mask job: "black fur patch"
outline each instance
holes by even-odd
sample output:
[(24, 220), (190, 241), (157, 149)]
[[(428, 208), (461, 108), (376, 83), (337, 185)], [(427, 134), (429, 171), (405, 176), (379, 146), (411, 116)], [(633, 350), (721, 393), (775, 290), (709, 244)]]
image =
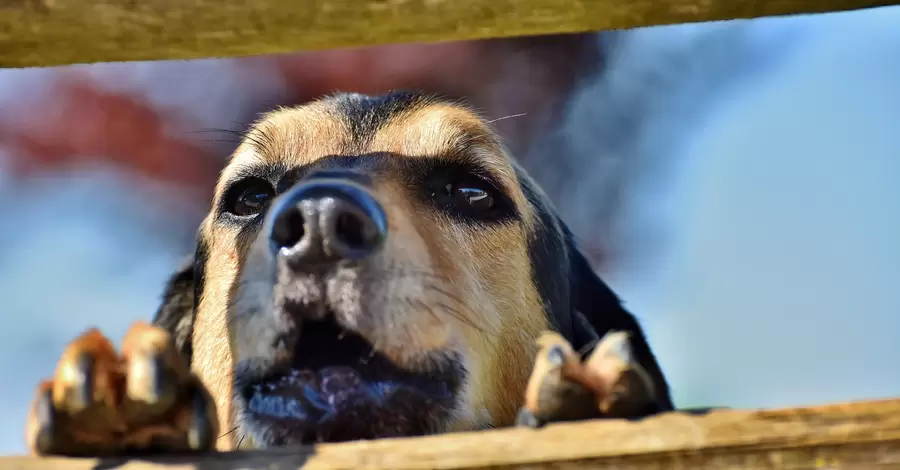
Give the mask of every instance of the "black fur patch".
[(331, 101), (344, 116), (352, 139), (358, 146), (363, 147), (381, 127), (401, 114), (419, 109), (432, 104), (450, 101), (442, 97), (435, 95), (421, 93), (401, 91), (394, 91), (383, 95), (371, 96), (360, 94), (340, 94), (327, 98), (326, 101)]
[(204, 285), (207, 256), (206, 243), (198, 237), (197, 247), (193, 256), (188, 257), (182, 265), (170, 278), (166, 284), (163, 294), (162, 302), (153, 319), (153, 324), (165, 329), (172, 335), (178, 349), (189, 364), (192, 356), (192, 339), (194, 316)]
[[(532, 276), (539, 295), (543, 299), (545, 311), (552, 327), (572, 343), (576, 341), (572, 319), (569, 287), (568, 250), (556, 217), (542, 195), (522, 176), (518, 174), (521, 187), (525, 197), (534, 209), (537, 220), (536, 231), (528, 242), (528, 250), (532, 268)], [(517, 173), (522, 171), (516, 167)], [(582, 347), (576, 344), (576, 348)]]

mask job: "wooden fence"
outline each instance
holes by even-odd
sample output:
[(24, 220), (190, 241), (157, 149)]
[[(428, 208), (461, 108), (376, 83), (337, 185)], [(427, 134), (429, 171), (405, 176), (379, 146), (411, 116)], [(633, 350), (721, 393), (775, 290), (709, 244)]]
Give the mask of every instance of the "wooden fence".
[(897, 4), (898, 0), (295, 0), (0, 0), (0, 67), (45, 66), (93, 62), (237, 56), (401, 42), (425, 42), (577, 32), (666, 24), (859, 9)]
[[(898, 0), (301, 0), (0, 0), (0, 67), (47, 66), (88, 62), (223, 57), (403, 42), (426, 42), (576, 32), (667, 24), (847, 10), (900, 4)], [(601, 421), (554, 425), (540, 430), (521, 428), (427, 437), (321, 445), (313, 448), (209, 454), (190, 457), (164, 457), (123, 459), (0, 458), (1, 470), (89, 470), (115, 468), (126, 470), (218, 469), (325, 470), (348, 469), (552, 469), (608, 468), (623, 469), (780, 468), (784, 469), (841, 468), (900, 468), (900, 403), (900, 399), (782, 410), (720, 410), (701, 415), (671, 413), (639, 421)]]
[(0, 459), (0, 470), (169, 470), (194, 468), (204, 470), (330, 470), (375, 469), (394, 470), (581, 469), (653, 470), (738, 469), (841, 469), (878, 470), (884, 468), (900, 468), (900, 399), (809, 408), (755, 411), (715, 411), (702, 415), (670, 413), (638, 421), (599, 421), (552, 425), (538, 430), (519, 428), (426, 437), (318, 445), (314, 448), (218, 453), (187, 457), (158, 457), (143, 459), (78, 459), (17, 457)]

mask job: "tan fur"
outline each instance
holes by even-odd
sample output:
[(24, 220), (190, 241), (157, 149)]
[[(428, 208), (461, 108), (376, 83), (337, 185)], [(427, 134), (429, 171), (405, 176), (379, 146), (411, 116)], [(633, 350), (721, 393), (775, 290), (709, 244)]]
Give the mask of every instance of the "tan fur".
[[(192, 369), (212, 396), (216, 405), (221, 429), (230, 429), (233, 421), (231, 417), (231, 394), (233, 359), (232, 358), (227, 320), (227, 300), (238, 271), (238, 253), (233, 234), (214, 232), (209, 227), (209, 223), (204, 223), (200, 235), (211, 243), (210, 250), (211, 255), (206, 269), (209, 274), (206, 280), (205, 287), (198, 304), (192, 340), (194, 349)], [(229, 450), (232, 444), (230, 436), (224, 436), (217, 441), (217, 450)]]

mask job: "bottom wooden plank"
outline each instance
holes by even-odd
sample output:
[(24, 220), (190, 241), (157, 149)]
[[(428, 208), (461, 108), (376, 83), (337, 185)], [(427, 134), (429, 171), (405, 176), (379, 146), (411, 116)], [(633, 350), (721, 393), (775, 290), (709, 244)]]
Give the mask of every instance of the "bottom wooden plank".
[(520, 428), (424, 437), (320, 445), (313, 447), (181, 456), (121, 459), (72, 459), (16, 457), (0, 458), (0, 470), (94, 470), (112, 468), (127, 470), (221, 469), (312, 470), (357, 469), (579, 469), (594, 468), (617, 469), (692, 469), (715, 468), (745, 469), (863, 469), (900, 468), (900, 399), (893, 399), (783, 410), (718, 410), (702, 414), (670, 413), (638, 421), (596, 421), (554, 425), (538, 430)]

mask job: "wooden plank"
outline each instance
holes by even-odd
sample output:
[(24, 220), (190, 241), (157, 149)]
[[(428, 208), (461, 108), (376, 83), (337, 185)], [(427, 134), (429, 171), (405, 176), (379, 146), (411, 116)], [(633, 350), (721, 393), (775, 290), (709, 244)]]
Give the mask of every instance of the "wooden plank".
[(702, 415), (672, 413), (638, 421), (599, 421), (554, 425), (538, 430), (520, 428), (419, 438), (393, 439), (322, 445), (312, 448), (253, 451), (200, 455), (192, 457), (159, 457), (140, 459), (76, 459), (12, 457), (0, 459), (0, 470), (90, 470), (113, 467), (122, 470), (169, 470), (195, 468), (307, 470), (366, 469), (410, 470), (415, 469), (576, 469), (599, 468), (632, 469), (701, 469), (706, 468), (769, 469), (857, 468), (861, 469), (900, 468), (900, 399), (796, 409), (752, 411), (715, 411)]
[(0, 67), (46, 66), (90, 62), (221, 57), (404, 42), (425, 42), (579, 32), (678, 23), (848, 10), (898, 4), (897, 0), (294, 0), (0, 0)]

